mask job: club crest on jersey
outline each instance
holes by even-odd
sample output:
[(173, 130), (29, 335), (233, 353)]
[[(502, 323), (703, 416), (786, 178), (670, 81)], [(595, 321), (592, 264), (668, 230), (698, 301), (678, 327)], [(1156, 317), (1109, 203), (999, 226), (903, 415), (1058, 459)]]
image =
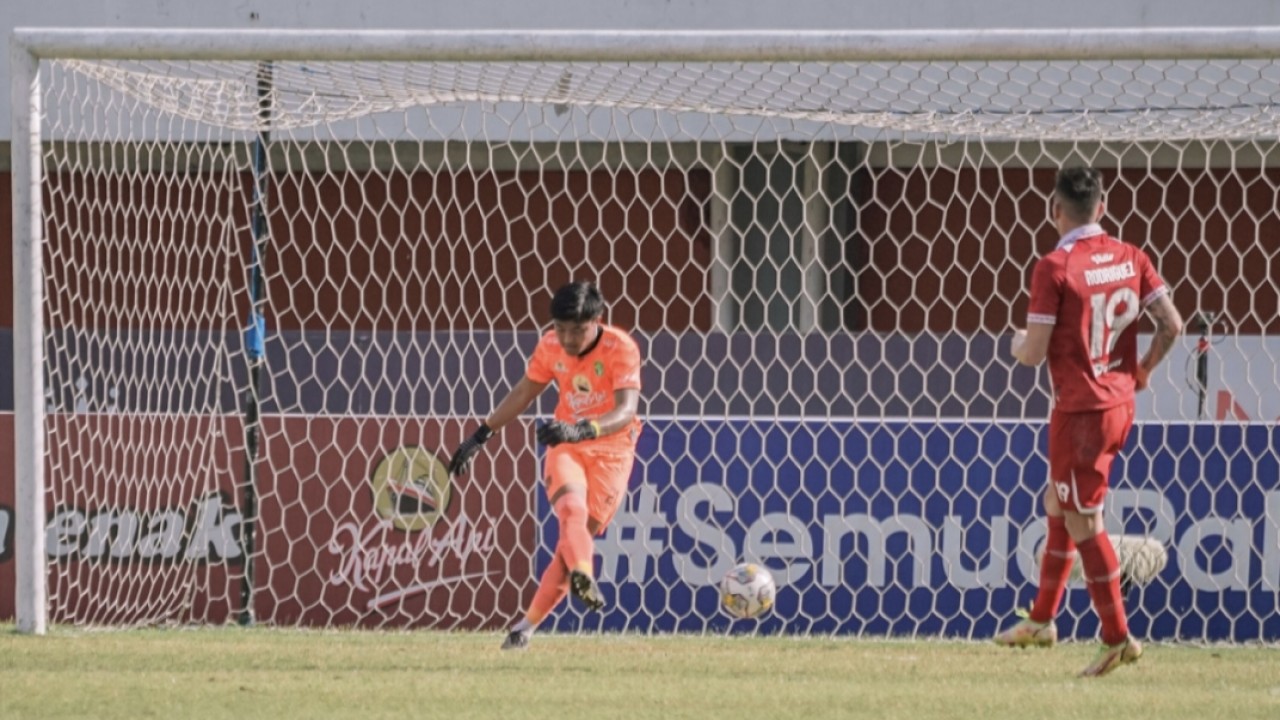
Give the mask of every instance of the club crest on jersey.
[(596, 361), (594, 364), (594, 371), (597, 377), (602, 377), (604, 373), (604, 363), (601, 361)]
[(577, 392), (586, 394), (591, 392), (592, 388), (590, 381), (585, 375), (580, 375), (573, 376), (572, 383), (573, 387)]

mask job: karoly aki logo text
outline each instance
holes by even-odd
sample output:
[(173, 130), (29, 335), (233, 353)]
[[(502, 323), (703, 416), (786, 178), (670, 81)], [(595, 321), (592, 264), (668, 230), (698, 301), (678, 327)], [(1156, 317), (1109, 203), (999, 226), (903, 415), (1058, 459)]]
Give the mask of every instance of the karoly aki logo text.
[[(492, 570), (441, 575), (445, 562), (464, 568), (471, 557), (489, 557), (496, 546), (496, 531), (490, 523), (461, 517), (449, 522), (446, 516), (453, 492), (447, 468), (434, 454), (416, 446), (403, 446), (389, 452), (377, 463), (369, 479), (377, 523), (371, 527), (358, 520), (339, 523), (325, 549), (339, 558), (327, 582), (378, 593), (364, 603), (368, 609), (394, 604), (438, 586), (478, 580), (496, 572)], [(402, 569), (412, 576), (397, 573)]]

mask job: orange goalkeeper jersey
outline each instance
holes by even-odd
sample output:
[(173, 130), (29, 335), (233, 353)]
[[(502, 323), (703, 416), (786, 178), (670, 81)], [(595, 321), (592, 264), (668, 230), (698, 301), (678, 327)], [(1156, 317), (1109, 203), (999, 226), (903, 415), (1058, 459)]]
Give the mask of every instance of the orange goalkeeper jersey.
[[(527, 375), (534, 382), (545, 384), (555, 380), (559, 391), (559, 400), (554, 415), (559, 420), (571, 423), (586, 419), (595, 419), (609, 412), (615, 405), (614, 394), (616, 390), (630, 388), (641, 389), (640, 354), (637, 344), (627, 333), (615, 327), (601, 324), (603, 333), (593, 349), (582, 357), (571, 356), (563, 350), (553, 329), (544, 334), (530, 360)], [(640, 428), (640, 422), (637, 418), (629, 427), (633, 440)]]

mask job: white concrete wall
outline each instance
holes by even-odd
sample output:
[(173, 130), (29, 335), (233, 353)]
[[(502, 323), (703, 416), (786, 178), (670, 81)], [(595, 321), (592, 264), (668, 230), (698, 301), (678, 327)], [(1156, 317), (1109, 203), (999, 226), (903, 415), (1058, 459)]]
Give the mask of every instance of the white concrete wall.
[[(455, 29), (868, 29), (1253, 26), (1280, 25), (1280, 3), (1273, 0), (1231, 0), (1209, 4), (1200, 0), (1029, 0), (908, 0), (897, 2), (874, 0), (439, 0), (35, 0), (0, 0), (0, 76), (8, 78), (10, 30), (15, 27), (103, 27)], [(10, 139), (9, 93), (0, 93), (0, 143)]]

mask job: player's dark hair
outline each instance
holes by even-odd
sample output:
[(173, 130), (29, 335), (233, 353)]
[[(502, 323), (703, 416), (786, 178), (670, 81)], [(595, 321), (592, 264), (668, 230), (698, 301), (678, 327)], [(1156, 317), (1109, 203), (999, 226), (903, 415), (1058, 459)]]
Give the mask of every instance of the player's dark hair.
[(1085, 167), (1073, 167), (1060, 170), (1057, 176), (1055, 187), (1055, 194), (1064, 211), (1073, 219), (1079, 222), (1093, 222), (1094, 214), (1102, 196), (1102, 181), (1100, 173), (1095, 168)]
[(572, 282), (558, 289), (551, 302), (551, 315), (554, 320), (573, 322), (584, 322), (599, 318), (604, 315), (605, 307), (603, 298), (599, 290), (592, 282)]

